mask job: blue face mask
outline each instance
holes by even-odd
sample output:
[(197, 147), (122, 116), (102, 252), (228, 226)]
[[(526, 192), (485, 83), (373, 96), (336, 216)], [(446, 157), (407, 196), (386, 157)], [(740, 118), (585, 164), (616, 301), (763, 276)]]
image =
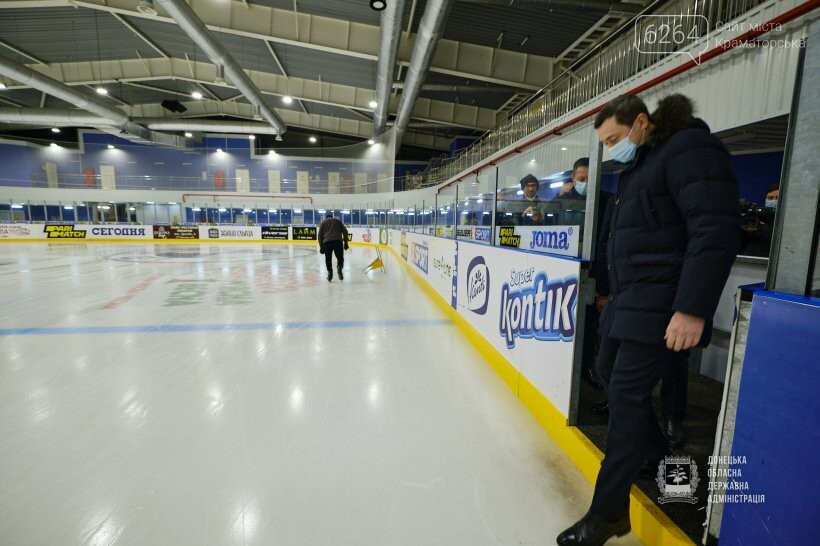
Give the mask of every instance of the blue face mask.
[(634, 129), (634, 123), (628, 135), (609, 149), (610, 156), (616, 161), (622, 163), (630, 163), (635, 157), (638, 145), (631, 141), (629, 137)]
[(777, 205), (777, 200), (775, 199), (766, 199), (764, 204), (765, 208), (767, 208), (776, 209)]
[(581, 195), (584, 196), (586, 195), (587, 187), (587, 182), (584, 182), (576, 181), (574, 187), (577, 192)]

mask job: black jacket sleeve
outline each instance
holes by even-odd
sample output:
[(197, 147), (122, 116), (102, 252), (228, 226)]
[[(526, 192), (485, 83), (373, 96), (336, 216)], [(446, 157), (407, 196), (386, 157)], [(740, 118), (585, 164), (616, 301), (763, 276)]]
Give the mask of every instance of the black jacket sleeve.
[(738, 250), (739, 242), (739, 230), (738, 187), (728, 153), (716, 138), (710, 135), (692, 139), (666, 163), (666, 176), (669, 190), (685, 223), (687, 239), (682, 268), (672, 309), (708, 319), (712, 319)]
[(615, 199), (609, 194), (606, 200), (606, 204), (602, 203), (603, 207), (603, 213), (600, 217), (598, 238), (595, 257), (593, 263), (592, 271), (596, 282), (595, 287), (596, 294), (600, 296), (608, 296), (610, 292), (610, 288), (609, 277), (607, 267), (607, 250)]
[(319, 245), (321, 246), (323, 242), (324, 234), (327, 224), (325, 221), (322, 221), (319, 226), (317, 234), (317, 240)]

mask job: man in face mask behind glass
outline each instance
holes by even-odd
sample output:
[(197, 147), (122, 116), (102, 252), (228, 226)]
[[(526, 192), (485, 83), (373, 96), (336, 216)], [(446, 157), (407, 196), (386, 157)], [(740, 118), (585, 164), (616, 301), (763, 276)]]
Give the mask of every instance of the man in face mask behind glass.
[[(708, 344), (711, 332), (711, 321), (737, 252), (739, 228), (738, 189), (728, 152), (703, 121), (693, 117), (692, 101), (680, 94), (663, 98), (651, 117), (642, 99), (624, 94), (605, 106), (593, 122), (600, 142), (607, 147), (612, 158), (628, 166), (621, 172), (617, 196), (611, 207), (611, 220), (607, 234), (607, 269), (609, 273), (610, 299), (602, 314), (600, 330), (603, 337), (598, 364), (599, 372), (608, 387), (607, 393), (610, 412), (606, 453), (597, 477), (592, 503), (586, 516), (558, 536), (558, 545), (592, 546), (604, 544), (610, 537), (630, 532), (629, 507), (630, 486), (638, 477), (645, 458), (656, 466), (668, 449), (651, 405), (651, 392), (661, 377), (663, 366), (687, 349)], [(601, 364), (608, 361), (612, 363), (607, 371)]]

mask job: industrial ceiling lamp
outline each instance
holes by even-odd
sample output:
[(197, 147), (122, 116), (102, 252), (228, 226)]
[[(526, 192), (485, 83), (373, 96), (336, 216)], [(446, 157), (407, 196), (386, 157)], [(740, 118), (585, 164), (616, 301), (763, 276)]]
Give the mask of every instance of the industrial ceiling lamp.
[(157, 15), (157, 11), (154, 7), (153, 0), (140, 0), (137, 6), (137, 11), (144, 14), (151, 15)]
[(383, 11), (386, 7), (386, 0), (370, 0), (370, 5), (371, 9), (378, 11)]

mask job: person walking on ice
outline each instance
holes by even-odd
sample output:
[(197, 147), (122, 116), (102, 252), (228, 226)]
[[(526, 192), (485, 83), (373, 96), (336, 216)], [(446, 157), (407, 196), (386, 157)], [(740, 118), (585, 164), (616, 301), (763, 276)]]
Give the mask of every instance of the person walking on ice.
[(344, 279), (343, 273), (344, 259), (344, 250), (348, 250), (348, 231), (342, 222), (338, 219), (334, 218), (331, 212), (328, 212), (325, 219), (320, 224), (317, 237), (320, 248), (320, 253), (324, 254), (327, 270), (327, 279), (329, 282), (333, 279), (332, 256), (336, 254), (338, 276), (340, 280)]

